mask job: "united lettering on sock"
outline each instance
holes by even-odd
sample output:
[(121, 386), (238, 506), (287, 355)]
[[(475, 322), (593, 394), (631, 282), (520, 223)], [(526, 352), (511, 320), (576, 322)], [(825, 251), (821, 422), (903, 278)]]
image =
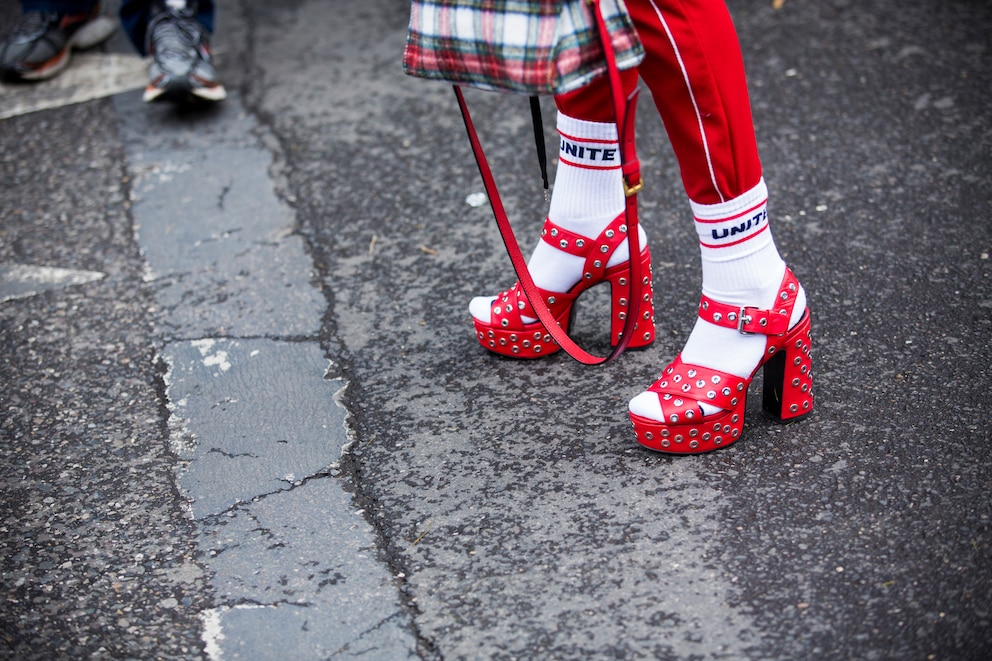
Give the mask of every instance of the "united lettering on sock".
[(614, 141), (591, 140), (577, 138), (563, 134), (560, 134), (560, 160), (567, 164), (582, 168), (607, 170), (619, 168), (620, 164), (619, 144)]
[(768, 217), (765, 203), (759, 206), (735, 217), (720, 219), (696, 219), (700, 241), (704, 246), (714, 248), (735, 245), (746, 241), (761, 233), (768, 228)]

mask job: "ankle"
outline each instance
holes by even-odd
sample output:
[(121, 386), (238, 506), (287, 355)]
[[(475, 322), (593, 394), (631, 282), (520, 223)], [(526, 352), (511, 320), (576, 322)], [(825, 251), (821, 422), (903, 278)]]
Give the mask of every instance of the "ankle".
[[(682, 352), (682, 357), (685, 362), (719, 370), (745, 378), (750, 376), (758, 364), (764, 357), (767, 336), (759, 334), (743, 334), (737, 330), (717, 325), (700, 316), (697, 320)], [(799, 323), (806, 311), (806, 293), (800, 284), (788, 326), (789, 330)], [(778, 287), (762, 304), (733, 302), (732, 304), (752, 307), (763, 310), (773, 308)], [(783, 282), (780, 275), (778, 282)]]
[[(535, 248), (529, 260), (528, 264), (536, 285), (543, 290), (554, 292), (567, 292), (573, 289), (582, 279), (587, 256), (568, 252), (555, 245), (544, 237)], [(606, 264), (607, 268), (619, 265), (629, 260), (629, 243), (625, 239), (608, 257)], [(600, 239), (606, 228), (616, 220), (616, 216), (604, 223), (597, 223), (595, 231), (587, 233), (570, 230), (583, 236), (590, 247)], [(648, 239), (645, 231), (639, 225), (638, 230), (639, 244), (642, 252), (646, 249)]]

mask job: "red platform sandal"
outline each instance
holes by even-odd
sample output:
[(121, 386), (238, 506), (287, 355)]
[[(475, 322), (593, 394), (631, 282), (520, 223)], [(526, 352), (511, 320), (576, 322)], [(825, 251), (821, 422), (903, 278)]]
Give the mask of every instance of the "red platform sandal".
[[(627, 237), (626, 217), (621, 213), (595, 240), (564, 229), (547, 220), (542, 231), (542, 240), (561, 250), (586, 259), (582, 279), (568, 292), (562, 293), (539, 290), (558, 325), (567, 333), (576, 300), (583, 292), (605, 281), (611, 285), (611, 345), (617, 346), (627, 317), (630, 260), (607, 268), (611, 256)], [(477, 336), (483, 347), (501, 355), (517, 358), (537, 358), (555, 353), (561, 349), (540, 321), (526, 322), (521, 317), (537, 317), (518, 282), (497, 296), (491, 305), (491, 317), (489, 323), (473, 317)], [(653, 300), (649, 250), (646, 245), (640, 253), (642, 281), (639, 315), (628, 348), (642, 348), (651, 344), (655, 337)]]
[[(728, 446), (740, 438), (743, 425), (748, 387), (758, 369), (764, 367), (763, 408), (783, 422), (794, 420), (810, 412), (813, 404), (811, 361), (810, 316), (808, 308), (794, 328), (788, 329), (799, 290), (799, 283), (788, 268), (778, 293), (774, 309), (768, 310), (728, 305), (702, 296), (698, 315), (709, 322), (747, 334), (762, 334), (768, 336), (763, 358), (748, 378), (682, 362), (680, 356), (664, 370), (661, 376), (648, 390), (658, 395), (665, 421), (660, 421), (630, 413), (638, 443), (658, 452), (678, 454), (704, 453)], [(703, 415), (700, 402), (722, 409), (715, 414)]]

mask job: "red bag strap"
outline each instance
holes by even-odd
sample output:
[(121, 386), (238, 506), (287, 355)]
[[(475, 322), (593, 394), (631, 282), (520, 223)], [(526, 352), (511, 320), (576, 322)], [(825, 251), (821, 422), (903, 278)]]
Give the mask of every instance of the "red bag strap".
[(629, 295), (630, 306), (620, 340), (609, 355), (601, 357), (592, 354), (579, 347), (557, 323), (543, 299), (530, 273), (501, 200), (496, 183), (474, 126), (461, 89), (455, 84), (454, 91), (493, 212), (509, 257), (525, 294), (540, 321), (554, 339), (568, 354), (581, 363), (589, 365), (603, 364), (621, 355), (633, 337), (635, 325), (638, 319), (641, 300), (636, 293), (642, 279), (636, 194), (643, 188), (639, 161), (636, 156), (634, 121), (638, 89), (625, 99), (614, 49), (598, 0), (585, 0), (591, 5), (604, 51), (619, 137), (622, 176), (626, 196), (625, 213), (630, 260)]

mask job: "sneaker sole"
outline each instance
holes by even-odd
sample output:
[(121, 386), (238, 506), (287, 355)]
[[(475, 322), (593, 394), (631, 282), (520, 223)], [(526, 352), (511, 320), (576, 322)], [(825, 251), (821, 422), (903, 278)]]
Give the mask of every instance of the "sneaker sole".
[(143, 94), (143, 102), (148, 103), (162, 101), (171, 101), (179, 103), (194, 99), (198, 99), (211, 102), (218, 102), (226, 99), (227, 95), (226, 89), (221, 85), (210, 87), (199, 87), (190, 85), (188, 81), (171, 81), (168, 85), (161, 87), (151, 84), (146, 87)]
[(192, 92), (196, 97), (209, 101), (218, 102), (226, 99), (227, 95), (226, 89), (221, 85), (216, 85), (211, 87), (198, 87), (193, 89)]

